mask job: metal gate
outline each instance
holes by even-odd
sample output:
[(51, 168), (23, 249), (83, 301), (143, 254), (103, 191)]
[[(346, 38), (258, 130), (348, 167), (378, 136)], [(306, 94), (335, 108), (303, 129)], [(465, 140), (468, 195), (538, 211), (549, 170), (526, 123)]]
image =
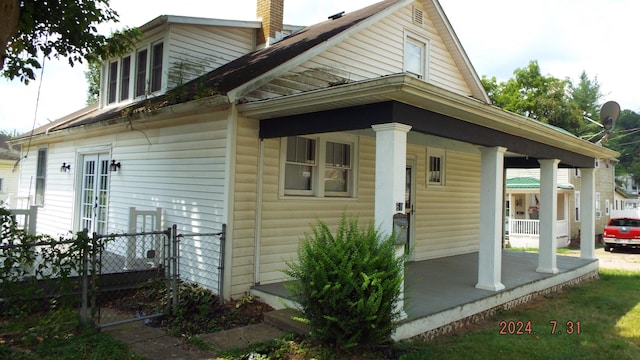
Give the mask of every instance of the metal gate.
[[(198, 283), (220, 294), (222, 289), (223, 258), (226, 227), (223, 223), (222, 231), (213, 233), (189, 233), (177, 234), (177, 224), (163, 231), (157, 231), (104, 235), (94, 234), (92, 239), (98, 252), (93, 252), (95, 258), (88, 262), (93, 268), (87, 272), (96, 276), (89, 276), (87, 304), (84, 310), (91, 308), (91, 319), (98, 328), (102, 328), (120, 325), (136, 321), (144, 321), (148, 324), (153, 324), (154, 319), (170, 314), (178, 304), (179, 290), (179, 283), (183, 281)], [(135, 296), (140, 293), (141, 287), (146, 287), (144, 292), (154, 295), (155, 303), (145, 303)], [(181, 259), (186, 259), (185, 264), (181, 264)], [(196, 252), (198, 261), (193, 260)]]
[[(168, 314), (172, 305), (174, 289), (179, 277), (177, 270), (178, 257), (176, 239), (172, 234), (172, 228), (160, 231), (103, 235), (94, 233), (93, 240), (97, 251), (93, 253), (96, 257), (88, 262), (95, 268), (88, 272), (94, 274), (89, 281), (91, 317), (95, 325), (99, 328), (114, 326), (140, 320), (150, 321), (155, 318)], [(143, 286), (154, 287), (157, 294), (164, 292), (164, 300), (146, 304), (134, 298)]]

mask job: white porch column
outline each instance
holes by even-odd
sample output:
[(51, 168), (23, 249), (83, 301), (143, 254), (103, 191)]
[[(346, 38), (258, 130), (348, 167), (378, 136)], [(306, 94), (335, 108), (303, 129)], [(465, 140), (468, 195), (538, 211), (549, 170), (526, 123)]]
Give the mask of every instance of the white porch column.
[(537, 272), (546, 273), (557, 273), (557, 230), (556, 226), (557, 216), (557, 176), (559, 160), (555, 159), (544, 159), (539, 161), (541, 177), (540, 186), (540, 225), (539, 246), (538, 265)]
[[(406, 171), (406, 152), (407, 134), (412, 126), (396, 123), (387, 123), (389, 124), (371, 125), (376, 133), (376, 156), (375, 179), (375, 223), (384, 234), (391, 234), (393, 230), (393, 225), (392, 218), (395, 213), (400, 212), (404, 213), (404, 209), (406, 181), (405, 179)], [(401, 209), (396, 207), (401, 205)]]
[[(393, 232), (393, 215), (398, 212), (404, 213), (404, 208), (406, 184), (406, 157), (407, 135), (412, 126), (397, 123), (389, 123), (371, 126), (376, 133), (375, 195), (375, 203), (374, 208), (375, 224), (381, 231), (383, 236), (387, 236)], [(400, 314), (401, 319), (406, 318), (406, 312), (404, 312), (404, 280), (400, 290), (400, 295), (395, 308)], [(404, 245), (396, 247), (397, 256), (404, 256)]]
[(498, 291), (505, 288), (501, 281), (503, 225), (504, 155), (506, 148), (500, 147), (480, 148), (481, 156), (481, 188), (480, 201), (481, 205), (480, 218), (480, 240), (478, 266), (478, 281), (476, 288), (494, 291)]
[(580, 209), (580, 258), (593, 260), (596, 259), (595, 252), (595, 173), (597, 171), (593, 168), (580, 168), (581, 174)]

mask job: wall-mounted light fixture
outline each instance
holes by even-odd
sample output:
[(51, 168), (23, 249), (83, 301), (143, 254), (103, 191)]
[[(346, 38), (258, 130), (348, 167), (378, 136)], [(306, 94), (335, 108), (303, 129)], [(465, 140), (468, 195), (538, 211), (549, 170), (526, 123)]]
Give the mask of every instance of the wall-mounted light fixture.
[(63, 162), (62, 166), (60, 168), (60, 172), (65, 172), (70, 171), (71, 165), (64, 162)]
[(120, 162), (116, 162), (116, 160), (111, 160), (110, 167), (110, 171), (114, 172), (119, 170), (121, 168), (121, 164)]

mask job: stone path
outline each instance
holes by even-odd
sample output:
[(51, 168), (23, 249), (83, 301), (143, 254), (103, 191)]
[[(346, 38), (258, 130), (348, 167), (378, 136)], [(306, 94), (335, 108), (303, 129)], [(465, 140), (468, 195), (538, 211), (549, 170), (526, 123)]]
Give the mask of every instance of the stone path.
[[(187, 343), (181, 339), (169, 335), (161, 328), (146, 326), (142, 320), (132, 323), (103, 329), (102, 331), (128, 345), (133, 352), (152, 360), (162, 360), (166, 359), (181, 360), (193, 360), (216, 359), (216, 354), (211, 351), (205, 351), (198, 349), (195, 345)], [(268, 341), (280, 337), (284, 332), (266, 323), (262, 323), (244, 327), (197, 336), (205, 343), (210, 344), (219, 350), (241, 349), (253, 344)]]

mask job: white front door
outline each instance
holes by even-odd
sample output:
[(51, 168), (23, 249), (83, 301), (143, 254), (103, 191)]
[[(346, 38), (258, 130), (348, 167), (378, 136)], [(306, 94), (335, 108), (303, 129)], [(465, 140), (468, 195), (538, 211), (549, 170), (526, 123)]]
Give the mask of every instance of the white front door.
[(91, 233), (106, 234), (107, 226), (108, 195), (109, 185), (109, 158), (108, 154), (92, 154), (88, 155), (84, 155), (82, 163), (83, 164), (80, 197), (80, 229), (86, 229)]

